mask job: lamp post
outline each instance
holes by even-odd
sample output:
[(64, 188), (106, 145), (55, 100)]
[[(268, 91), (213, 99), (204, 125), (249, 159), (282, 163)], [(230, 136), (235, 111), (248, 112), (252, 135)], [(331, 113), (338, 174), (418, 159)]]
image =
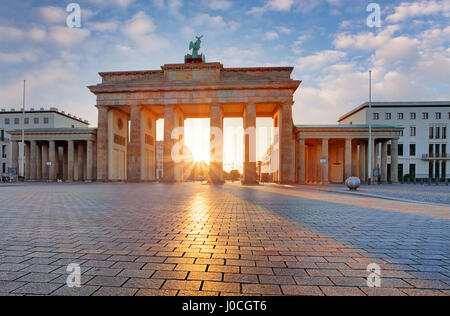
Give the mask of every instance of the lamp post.
[(369, 132), (369, 136), (368, 157), (368, 171), (369, 175), (368, 176), (368, 185), (371, 185), (372, 179), (373, 170), (372, 169), (372, 150), (375, 148), (372, 148), (372, 128), (371, 119), (372, 99), (372, 70), (369, 70), (369, 109), (368, 114)]
[(22, 161), (21, 176), (23, 180), (25, 177), (25, 113), (26, 93), (26, 80), (24, 80), (23, 87), (23, 99), (22, 118)]

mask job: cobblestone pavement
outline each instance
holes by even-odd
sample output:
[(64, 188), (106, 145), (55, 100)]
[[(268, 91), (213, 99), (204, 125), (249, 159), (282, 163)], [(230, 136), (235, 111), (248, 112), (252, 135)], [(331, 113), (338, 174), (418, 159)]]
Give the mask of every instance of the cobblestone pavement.
[[(386, 184), (384, 185), (370, 185), (372, 186), (363, 185), (358, 191), (359, 193), (380, 195), (385, 197), (402, 199), (435, 204), (450, 205), (450, 186), (446, 186), (445, 184), (438, 185), (440, 186), (424, 184)], [(301, 188), (310, 189), (317, 189), (334, 190), (340, 192), (348, 192), (348, 189), (343, 185), (330, 185), (324, 186), (318, 185), (300, 186)]]
[[(287, 188), (247, 187), (232, 185), (217, 187), (195, 184), (121, 184), (61, 185), (50, 184), (0, 187), (0, 295), (278, 295), (450, 295), (450, 232), (447, 217), (427, 216), (427, 205), (421, 205), (424, 211), (418, 212), (415, 204), (407, 203), (393, 205), (394, 201), (365, 198), (365, 207), (357, 199), (354, 206), (347, 200), (352, 197), (316, 192), (322, 199), (309, 192), (296, 192)], [(82, 287), (71, 289), (66, 286), (67, 264), (80, 263), (82, 271)], [(382, 267), (381, 289), (367, 288), (367, 265), (375, 262)], [(449, 208), (443, 207), (442, 212), (448, 214)], [(407, 211), (397, 211), (402, 205)]]

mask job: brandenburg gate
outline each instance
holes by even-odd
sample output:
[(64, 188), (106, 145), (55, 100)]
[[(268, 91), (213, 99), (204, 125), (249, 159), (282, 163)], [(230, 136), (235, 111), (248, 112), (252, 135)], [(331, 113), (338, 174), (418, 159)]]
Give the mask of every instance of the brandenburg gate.
[(292, 67), (225, 68), (221, 63), (216, 62), (206, 63), (202, 55), (187, 55), (184, 64), (166, 64), (159, 70), (112, 72), (99, 73), (103, 82), (88, 89), (97, 96), (98, 120), (97, 143), (97, 181), (126, 181), (135, 182), (156, 180), (156, 120), (164, 118), (164, 158), (163, 165), (165, 182), (184, 181), (183, 162), (174, 158), (174, 146), (183, 142), (184, 120), (191, 118), (210, 118), (211, 132), (211, 150), (210, 183), (223, 183), (223, 158), (222, 133), (212, 133), (218, 130), (223, 131), (223, 118), (243, 118), (244, 138), (244, 161), (243, 184), (257, 184), (256, 147), (256, 117), (272, 117), (276, 133), (274, 147), (278, 149), (276, 160), (280, 163), (274, 176), (274, 181), (286, 184), (295, 183), (295, 137), (292, 117), (293, 95), (302, 82), (291, 79)]

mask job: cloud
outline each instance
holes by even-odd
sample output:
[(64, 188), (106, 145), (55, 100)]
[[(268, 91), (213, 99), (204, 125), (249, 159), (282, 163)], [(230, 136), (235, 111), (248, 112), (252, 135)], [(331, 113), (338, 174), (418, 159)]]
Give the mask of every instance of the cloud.
[(0, 40), (4, 40), (2, 41), (9, 40), (18, 40), (22, 39), (25, 35), (25, 33), (23, 31), (13, 27), (7, 26), (0, 26)]
[(183, 6), (183, 1), (181, 0), (153, 0), (153, 4), (157, 7), (161, 9), (166, 9), (171, 14), (177, 16), (181, 16), (180, 11), (179, 13), (180, 10)]
[(148, 53), (156, 50), (167, 45), (167, 41), (155, 34), (156, 27), (154, 23), (150, 17), (145, 13), (145, 12), (141, 11), (136, 14), (129, 20), (125, 24), (122, 30), (123, 34), (125, 35), (133, 41), (136, 47), (137, 47), (142, 51)]
[(212, 16), (208, 14), (205, 13), (197, 15), (193, 20), (192, 23), (195, 26), (204, 26), (212, 28), (221, 29), (224, 31), (236, 31), (240, 24), (235, 21), (230, 21), (226, 22), (223, 18), (222, 16)]
[(43, 19), (48, 23), (54, 24), (65, 23), (68, 14), (63, 7), (49, 6), (45, 7), (43, 7), (39, 9), (40, 14)]
[(341, 60), (346, 57), (346, 53), (344, 52), (332, 50), (325, 50), (309, 56), (303, 57), (297, 59), (297, 66), (298, 70), (307, 71), (313, 71), (324, 70), (323, 68), (329, 65), (337, 62)]
[(75, 46), (80, 44), (90, 36), (90, 31), (86, 29), (80, 28), (71, 28), (59, 26), (55, 26), (50, 28), (49, 37), (53, 42), (61, 46)]
[(269, 11), (282, 12), (288, 12), (294, 9), (300, 12), (306, 12), (311, 10), (315, 8), (320, 5), (320, 0), (267, 0), (265, 5), (257, 7), (252, 7), (247, 13), (251, 15), (260, 15), (265, 13)]
[(279, 26), (275, 28), (279, 31), (277, 32), (279, 32), (283, 34), (289, 34), (293, 32), (293, 29), (291, 28), (285, 27), (283, 26)]
[(450, 15), (450, 1), (446, 0), (439, 1), (433, 0), (420, 0), (422, 1), (406, 2), (402, 2), (399, 6), (395, 7), (393, 14), (387, 16), (386, 20), (392, 23), (396, 23), (403, 22), (409, 19), (414, 18), (432, 15), (438, 14), (442, 13), (444, 16), (449, 17)]
[(135, 1), (136, 0), (86, 0), (89, 2), (99, 6), (105, 6), (109, 5), (118, 6), (123, 8), (127, 7)]
[(99, 22), (89, 23), (88, 25), (90, 29), (94, 31), (105, 32), (111, 31), (112, 32), (117, 30), (118, 28), (118, 23), (114, 21), (109, 21), (107, 22)]
[(231, 1), (225, 0), (203, 0), (204, 4), (213, 10), (224, 10), (228, 9), (233, 5)]
[(382, 46), (387, 43), (396, 32), (400, 30), (400, 27), (397, 25), (391, 25), (381, 29), (378, 33), (367, 32), (363, 32), (358, 34), (353, 34), (346, 32), (338, 34), (333, 42), (334, 46), (338, 49), (346, 49), (368, 51), (376, 49)]
[(277, 32), (271, 31), (270, 32), (266, 32), (265, 35), (265, 39), (268, 40), (274, 40), (279, 38), (279, 36)]
[(39, 53), (36, 51), (25, 50), (25, 51), (10, 53), (6, 53), (0, 52), (0, 63), (12, 64), (16, 64), (24, 62), (37, 62)]
[[(396, 25), (377, 33), (337, 34), (334, 44), (336, 51), (328, 50), (321, 51), (297, 59), (296, 75), (305, 81), (295, 96), (294, 119), (296, 123), (332, 123), (339, 116), (367, 100), (367, 91), (368, 69), (372, 69), (374, 85), (373, 93), (375, 101), (434, 100), (449, 99), (450, 81), (448, 74), (450, 70), (450, 49), (448, 48), (450, 40), (450, 26), (443, 29), (434, 28), (428, 29), (410, 36), (405, 34), (397, 35), (398, 29)], [(308, 111), (307, 121), (303, 114)]]
[(130, 37), (137, 37), (141, 36), (146, 35), (155, 31), (156, 27), (154, 23), (150, 17), (145, 14), (142, 10), (135, 15), (128, 21), (126, 23), (123, 29), (124, 34)]

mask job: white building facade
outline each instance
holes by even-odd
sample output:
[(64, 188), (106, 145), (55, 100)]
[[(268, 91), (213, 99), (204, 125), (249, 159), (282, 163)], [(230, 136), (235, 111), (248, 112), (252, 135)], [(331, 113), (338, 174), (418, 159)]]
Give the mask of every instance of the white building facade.
[[(31, 108), (25, 111), (25, 115), (23, 114), (22, 109), (0, 109), (0, 130), (4, 130), (4, 139), (7, 141), (3, 141), (0, 147), (0, 155), (1, 159), (0, 164), (0, 173), (8, 173), (12, 165), (12, 147), (9, 142), (10, 136), (7, 132), (15, 130), (20, 130), (24, 127), (26, 130), (35, 129), (49, 129), (74, 128), (72, 129), (88, 128), (89, 122), (80, 118), (64, 112), (52, 107), (48, 109), (42, 108), (37, 109)], [(19, 168), (15, 171), (19, 176), (22, 171), (22, 154), (23, 148), (22, 143), (19, 143)], [(5, 172), (3, 172), (3, 168), (5, 165)]]
[[(450, 100), (441, 102), (373, 102), (370, 111), (368, 102), (362, 105), (346, 114), (339, 119), (339, 123), (347, 125), (370, 124), (398, 126), (404, 128), (403, 133), (398, 143), (399, 169), (399, 179), (430, 179), (442, 181), (450, 178), (450, 172), (448, 164), (449, 158), (449, 144)], [(376, 144), (376, 150), (377, 160), (375, 168), (380, 164), (380, 144)], [(390, 144), (388, 150), (388, 156), (390, 156)], [(390, 163), (390, 157), (388, 157), (388, 163)]]

